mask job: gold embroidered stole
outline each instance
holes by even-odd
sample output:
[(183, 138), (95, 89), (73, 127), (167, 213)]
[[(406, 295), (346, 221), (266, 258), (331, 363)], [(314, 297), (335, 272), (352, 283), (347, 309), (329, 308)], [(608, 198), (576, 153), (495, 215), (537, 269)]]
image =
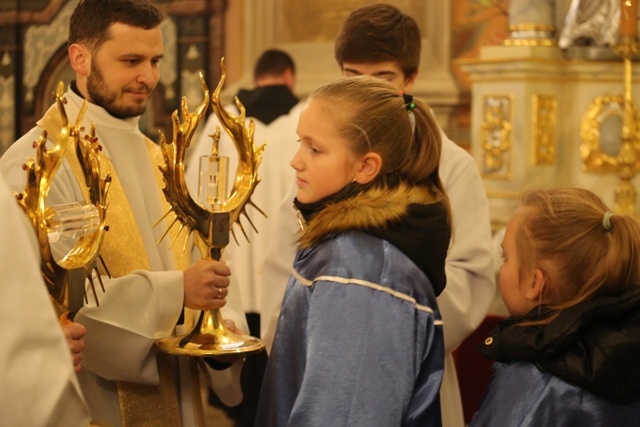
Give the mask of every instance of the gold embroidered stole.
[[(110, 161), (104, 156), (100, 156), (101, 170), (110, 172), (112, 180), (107, 199), (108, 208), (105, 221), (110, 230), (106, 233), (100, 253), (112, 277), (121, 277), (137, 269), (150, 270), (147, 254), (132, 210), (117, 174)], [(159, 384), (155, 386), (124, 382), (118, 382), (118, 395), (123, 426), (167, 426), (173, 427), (181, 425), (176, 382), (176, 369), (174, 357), (158, 352), (157, 357)], [(163, 162), (160, 148), (145, 136), (144, 141), (151, 161), (164, 212), (169, 211), (169, 205), (161, 191), (164, 182), (159, 167)], [(204, 417), (197, 369), (190, 368), (192, 374), (191, 383), (196, 425), (204, 426)], [(58, 133), (62, 126), (60, 114), (53, 105), (38, 123), (43, 128), (50, 134)], [(84, 184), (84, 177), (81, 166), (76, 155), (74, 146), (69, 146), (66, 157), (85, 197), (88, 201), (88, 190)], [(176, 244), (171, 248), (177, 269), (185, 269), (190, 263), (190, 255), (182, 251), (182, 245)], [(177, 230), (172, 229), (167, 237), (173, 241)], [(196, 360), (189, 360), (191, 366), (195, 365)], [(69, 144), (73, 144), (73, 139), (69, 138)], [(167, 226), (171, 222), (167, 218)]]

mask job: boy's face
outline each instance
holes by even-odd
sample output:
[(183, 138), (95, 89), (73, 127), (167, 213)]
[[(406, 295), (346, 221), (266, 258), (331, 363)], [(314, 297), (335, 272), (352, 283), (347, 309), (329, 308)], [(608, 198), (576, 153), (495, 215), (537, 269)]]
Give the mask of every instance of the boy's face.
[(160, 26), (149, 30), (118, 23), (114, 23), (110, 29), (111, 37), (90, 54), (90, 71), (86, 77), (86, 94), (90, 101), (105, 108), (111, 115), (120, 118), (125, 118), (139, 116), (145, 111), (146, 102), (159, 80), (159, 62), (163, 55), (163, 45)]
[(360, 63), (344, 62), (342, 65), (342, 75), (345, 77), (364, 75), (380, 78), (389, 81), (401, 91), (406, 92), (410, 92), (417, 76), (417, 72), (410, 76), (406, 77), (397, 61), (385, 61), (383, 62), (366, 62)]

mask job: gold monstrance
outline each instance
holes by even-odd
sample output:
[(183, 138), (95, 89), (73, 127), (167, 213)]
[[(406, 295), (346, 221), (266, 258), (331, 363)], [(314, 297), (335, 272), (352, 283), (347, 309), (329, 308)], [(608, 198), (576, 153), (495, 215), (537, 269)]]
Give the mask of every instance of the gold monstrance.
[[(241, 214), (247, 216), (245, 208), (247, 204), (257, 207), (249, 200), (259, 180), (257, 173), (266, 144), (256, 147), (253, 140), (255, 124), (251, 119), (249, 126), (245, 128), (245, 108), (236, 98), (236, 104), (240, 112), (239, 117), (229, 113), (221, 106), (220, 95), (226, 76), (224, 57), (221, 61), (222, 71), (221, 78), (212, 98), (213, 109), (224, 129), (231, 136), (238, 154), (238, 166), (233, 186), (228, 196), (224, 190), (226, 178), (223, 174), (207, 177), (206, 182), (214, 184), (215, 193), (210, 196), (202, 195), (198, 199), (207, 201), (201, 205), (193, 200), (188, 191), (184, 175), (184, 156), (197, 127), (204, 117), (209, 100), (209, 91), (201, 75), (201, 82), (205, 98), (193, 114), (188, 111), (186, 99), (182, 98), (182, 111), (183, 123), (179, 121), (177, 111), (173, 113), (173, 142), (168, 143), (161, 134), (161, 147), (165, 163), (161, 168), (165, 183), (163, 191), (171, 208), (158, 223), (173, 211), (176, 217), (170, 228), (180, 221), (180, 230), (186, 227), (193, 236), (203, 258), (219, 259), (224, 248), (228, 243), (233, 223), (240, 224), (239, 218)], [(160, 339), (156, 343), (162, 351), (173, 354), (204, 357), (209, 356), (241, 357), (264, 350), (264, 343), (257, 338), (247, 335), (238, 335), (228, 330), (223, 324), (220, 310), (202, 310), (194, 329), (188, 335)], [(213, 137), (214, 147), (209, 158), (212, 164), (219, 164), (221, 159), (217, 155), (219, 128)], [(161, 238), (167, 236), (168, 229)]]
[[(86, 110), (86, 100), (79, 113), (74, 127), (70, 125), (64, 106), (66, 101), (63, 96), (64, 85), (60, 81), (55, 97), (57, 109), (61, 118), (62, 125), (55, 135), (50, 135), (53, 143), (53, 148), (47, 148), (48, 133), (46, 128), (34, 145), (36, 149), (36, 157), (29, 160), (23, 167), (28, 175), (25, 191), (16, 194), (19, 203), (26, 213), (36, 232), (42, 259), (41, 270), (54, 306), (59, 315), (69, 311), (73, 312), (79, 309), (87, 299), (85, 291), (85, 280), (89, 280), (96, 304), (99, 304), (93, 280), (93, 272), (97, 270), (97, 260), (100, 259), (106, 272), (106, 267), (99, 254), (105, 232), (106, 198), (111, 179), (108, 171), (101, 177), (99, 147), (94, 128), (82, 139), (80, 123)], [(45, 204), (48, 192), (54, 176), (65, 157), (68, 147), (74, 147), (82, 170), (91, 203), (75, 203), (47, 207)], [(55, 260), (49, 243), (61, 235), (74, 239), (73, 247), (60, 261)], [(98, 280), (104, 292), (100, 274), (96, 274)]]

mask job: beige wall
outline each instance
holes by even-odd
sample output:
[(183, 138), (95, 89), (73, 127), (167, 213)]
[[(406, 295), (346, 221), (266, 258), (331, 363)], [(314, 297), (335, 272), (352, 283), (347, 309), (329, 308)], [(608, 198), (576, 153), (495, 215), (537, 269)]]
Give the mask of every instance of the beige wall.
[[(239, 87), (249, 87), (252, 83), (252, 66), (258, 55), (265, 49), (275, 47), (288, 51), (297, 63), (297, 92), (302, 98), (320, 85), (339, 76), (340, 72), (333, 55), (333, 43), (339, 27), (349, 13), (355, 8), (376, 1), (358, 0), (307, 0), (303, 2), (296, 0), (235, 0), (229, 2), (226, 31), (227, 47), (226, 61), (229, 67), (229, 84), (224, 91), (227, 97), (236, 92)], [(451, 20), (452, 0), (425, 1), (421, 0), (397, 0), (392, 3), (416, 18), (423, 35), (423, 48), (420, 74), (414, 88), (414, 94), (423, 97), (429, 101), (444, 128), (448, 127), (452, 114), (460, 99), (460, 91), (451, 70)]]

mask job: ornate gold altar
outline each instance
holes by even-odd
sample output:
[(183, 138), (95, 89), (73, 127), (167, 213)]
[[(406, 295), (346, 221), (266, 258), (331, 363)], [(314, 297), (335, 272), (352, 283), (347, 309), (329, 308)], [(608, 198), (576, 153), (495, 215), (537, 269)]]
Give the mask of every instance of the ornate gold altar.
[(629, 213), (638, 212), (635, 190), (640, 183), (636, 174), (640, 165), (639, 122), (638, 110), (633, 100), (640, 98), (640, 85), (634, 84), (640, 76), (639, 67), (632, 67), (632, 59), (637, 45), (634, 37), (622, 39), (616, 50), (619, 56), (613, 60), (592, 61), (565, 58), (562, 50), (557, 46), (488, 46), (482, 49), (481, 59), (459, 62), (472, 80), (472, 152), (482, 176), (489, 199), (493, 226), (497, 229), (504, 226), (517, 202), (520, 191), (531, 186), (544, 184), (580, 186), (592, 190), (619, 212)]

